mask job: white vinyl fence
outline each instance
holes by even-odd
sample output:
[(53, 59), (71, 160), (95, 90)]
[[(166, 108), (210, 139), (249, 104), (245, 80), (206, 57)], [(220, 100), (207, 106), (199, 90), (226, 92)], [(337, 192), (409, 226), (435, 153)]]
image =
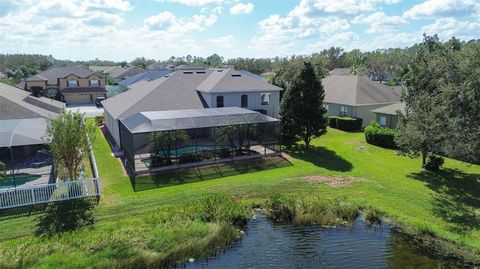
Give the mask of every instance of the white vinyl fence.
[(0, 190), (0, 209), (5, 209), (25, 206), (49, 203), (90, 197), (96, 197), (100, 196), (99, 178), (93, 178), (91, 179), (85, 179), (49, 184), (42, 184), (38, 185), (21, 187), (13, 189)]

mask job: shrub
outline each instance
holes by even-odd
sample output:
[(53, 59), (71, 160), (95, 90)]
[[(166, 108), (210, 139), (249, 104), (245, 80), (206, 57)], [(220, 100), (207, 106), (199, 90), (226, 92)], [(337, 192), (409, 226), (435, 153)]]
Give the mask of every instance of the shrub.
[(339, 117), (335, 116), (332, 116), (328, 117), (328, 119), (329, 127), (333, 128), (337, 128), (336, 119)]
[(378, 122), (374, 121), (372, 123), (367, 126), (364, 130), (364, 132), (367, 143), (383, 147), (391, 148), (395, 148), (397, 147), (394, 141), (395, 131), (394, 129), (389, 128), (381, 126)]
[(0, 160), (0, 181), (6, 178), (7, 174), (7, 169), (6, 165), (2, 162)]
[(444, 158), (440, 156), (434, 155), (429, 155), (428, 158), (427, 162), (425, 166), (425, 169), (429, 171), (438, 171), (440, 168), (444, 163)]
[(186, 153), (188, 154), (184, 154), (179, 157), (179, 163), (182, 164), (196, 162), (197, 160), (195, 154), (191, 153)]
[(96, 125), (100, 126), (104, 124), (105, 118), (103, 115), (99, 115), (95, 117), (95, 121)]
[(344, 117), (336, 117), (336, 121), (335, 119), (336, 124), (336, 128), (341, 130), (348, 131), (353, 131), (360, 130), (362, 126), (362, 119), (358, 118)]
[(381, 219), (384, 217), (385, 213), (379, 210), (372, 207), (368, 207), (364, 209), (364, 214), (365, 220), (368, 224), (372, 225), (381, 223)]

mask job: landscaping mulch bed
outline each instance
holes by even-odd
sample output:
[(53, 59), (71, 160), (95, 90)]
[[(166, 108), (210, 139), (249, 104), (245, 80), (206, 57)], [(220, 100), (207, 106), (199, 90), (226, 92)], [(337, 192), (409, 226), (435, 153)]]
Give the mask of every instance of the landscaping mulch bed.
[(304, 180), (308, 183), (313, 184), (324, 184), (328, 185), (332, 187), (342, 187), (350, 185), (353, 183), (362, 182), (367, 182), (368, 180), (360, 178), (348, 177), (339, 177), (333, 176), (335, 177), (319, 176), (309, 176), (300, 178)]

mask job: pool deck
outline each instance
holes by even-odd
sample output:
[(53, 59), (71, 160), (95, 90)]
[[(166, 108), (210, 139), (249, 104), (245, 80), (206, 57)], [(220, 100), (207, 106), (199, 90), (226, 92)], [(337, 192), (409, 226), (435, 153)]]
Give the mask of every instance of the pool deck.
[[(17, 185), (17, 187), (28, 186), (43, 184), (49, 183), (51, 179), (51, 174), (52, 166), (50, 165), (49, 165), (37, 168), (25, 168), (15, 169), (15, 174), (26, 174), (30, 175), (41, 176), (40, 177), (34, 180), (27, 182), (26, 183)], [(11, 175), (11, 170), (9, 170), (7, 174), (7, 175)]]

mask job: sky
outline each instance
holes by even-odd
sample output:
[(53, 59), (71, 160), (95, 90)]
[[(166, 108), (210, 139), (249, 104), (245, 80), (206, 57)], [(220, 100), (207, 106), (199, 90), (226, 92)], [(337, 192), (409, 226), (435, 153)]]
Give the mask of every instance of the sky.
[(480, 0), (84, 0), (0, 0), (0, 53), (34, 53), (51, 55), (59, 59), (81, 60), (100, 59), (119, 61), (129, 61), (137, 57), (144, 57), (162, 60), (175, 56), (195, 55), (204, 57), (216, 53), (226, 58), (243, 57), (272, 57), (314, 53), (332, 46), (340, 46), (347, 50), (356, 49), (367, 51), (382, 48), (405, 47), (421, 41), (423, 33), (432, 34), (437, 33), (443, 41), (453, 36), (465, 40), (480, 39)]

